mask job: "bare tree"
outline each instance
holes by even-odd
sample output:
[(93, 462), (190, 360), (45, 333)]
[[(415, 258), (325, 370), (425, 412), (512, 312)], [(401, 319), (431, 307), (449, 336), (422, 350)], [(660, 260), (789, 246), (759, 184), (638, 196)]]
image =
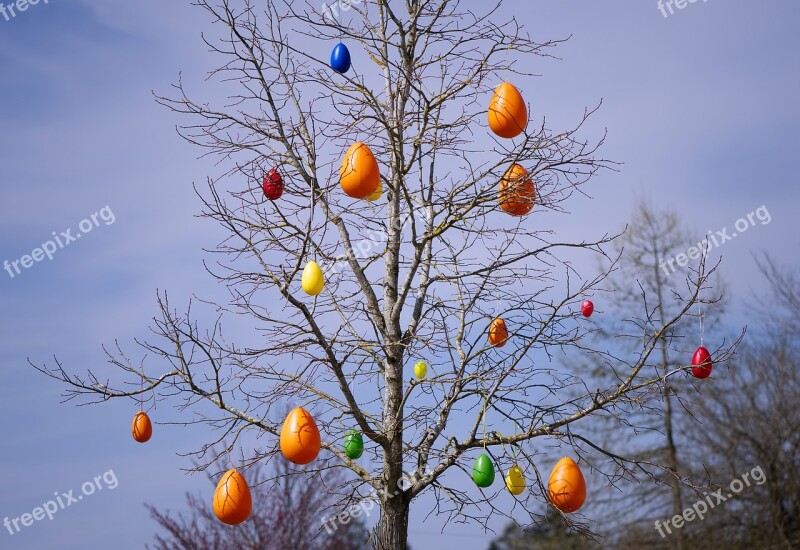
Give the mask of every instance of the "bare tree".
[[(607, 434), (609, 448), (627, 456), (659, 465), (654, 468), (647, 467), (631, 478), (619, 481), (620, 491), (610, 493), (605, 524), (607, 533), (629, 532), (634, 524), (645, 521), (651, 526), (654, 520), (681, 514), (684, 508), (683, 491), (695, 492), (696, 484), (691, 466), (682, 461), (680, 456), (679, 425), (688, 431), (697, 425), (692, 410), (696, 388), (687, 372), (682, 376), (669, 376), (661, 387), (661, 399), (621, 417), (610, 417), (598, 430)], [(614, 341), (618, 353), (635, 353), (639, 346), (639, 341), (616, 336), (629, 333), (631, 325), (639, 329), (671, 318), (682, 309), (685, 302), (681, 295), (687, 288), (687, 277), (696, 276), (696, 269), (704, 269), (704, 259), (697, 261), (695, 267), (677, 267), (671, 260), (698, 241), (675, 212), (654, 207), (647, 199), (639, 198), (626, 232), (614, 245), (620, 258), (616, 270), (608, 280), (609, 293), (600, 296), (603, 317), (596, 334), (597, 339)], [(716, 278), (714, 295), (708, 294), (695, 311), (683, 318), (662, 335), (652, 364), (657, 371), (666, 376), (678, 365), (686, 363), (692, 352), (701, 342), (700, 330), (704, 323), (708, 332), (718, 338), (724, 332), (717, 326), (722, 308), (721, 282)], [(683, 531), (678, 531), (666, 541), (668, 548), (684, 548)], [(659, 482), (643, 486), (640, 481), (643, 476)], [(636, 430), (621, 429), (620, 418)], [(706, 337), (709, 347), (715, 339)], [(597, 369), (596, 360), (590, 368)]]
[[(258, 463), (248, 470), (253, 498), (253, 511), (250, 520), (236, 527), (225, 525), (218, 521), (208, 506), (209, 497), (187, 494), (188, 511), (176, 514), (161, 510), (155, 505), (148, 505), (151, 516), (164, 531), (155, 536), (153, 550), (267, 550), (271, 549), (316, 550), (363, 550), (367, 543), (367, 531), (362, 520), (356, 517), (344, 524), (320, 528), (319, 517), (320, 511), (335, 506), (330, 494), (319, 488), (329, 485), (337, 485), (345, 481), (343, 472), (336, 470), (311, 473), (306, 477), (292, 476), (287, 462), (279, 461), (274, 465), (274, 476)], [(226, 470), (224, 464), (216, 463), (217, 470)]]
[(748, 338), (729, 371), (704, 393), (698, 414), (701, 424), (690, 433), (694, 446), (693, 459), (707, 468), (715, 485), (728, 495), (734, 493), (729, 488), (733, 480), (742, 480), (743, 486), (740, 492), (709, 513), (704, 521), (690, 527), (689, 535), (693, 537), (693, 548), (718, 548), (723, 541), (743, 547), (792, 549), (800, 546), (800, 481), (795, 473), (800, 466), (800, 346), (796, 307), (800, 302), (800, 281), (797, 274), (782, 267), (765, 255), (759, 261), (759, 267), (768, 284), (767, 291), (761, 293), (756, 304), (750, 305), (759, 326)]
[[(484, 523), (495, 514), (510, 518), (518, 509), (538, 518), (544, 491), (536, 447), (524, 445), (533, 440), (557, 441), (589, 460), (601, 476), (638, 466), (594, 444), (581, 430), (589, 416), (658, 398), (665, 380), (686, 366), (660, 373), (651, 366), (664, 337), (697, 302), (708, 275), (700, 272), (681, 297), (682, 305), (668, 319), (651, 314), (637, 337), (641, 341), (637, 354), (623, 359), (589, 345), (577, 305), (586, 292), (602, 286), (606, 273), (584, 277), (573, 266), (580, 253), (604, 257), (613, 235), (590, 235), (576, 242), (557, 238), (537, 213), (566, 213), (567, 202), (600, 169), (614, 166), (598, 155), (605, 136), (592, 141), (581, 134), (596, 108), (583, 110), (572, 129), (552, 130), (540, 115), (517, 140), (490, 140), (484, 121), (491, 91), (503, 78), (528, 83), (535, 63), (558, 43), (533, 41), (515, 19), (500, 22), (501, 5), (476, 13), (457, 0), (350, 3), (347, 22), (297, 2), (200, 2), (219, 33), (203, 35), (210, 50), (223, 60), (211, 77), (229, 102), (197, 101), (180, 81), (173, 94), (158, 101), (191, 120), (178, 131), (218, 160), (225, 169), (200, 192), (205, 216), (219, 223), (229, 235), (215, 250), (222, 258), (208, 270), (230, 289), (230, 302), (217, 305), (222, 315), (248, 315), (261, 339), (243, 348), (224, 339), (220, 320), (204, 332), (188, 311), (179, 315), (160, 294), (155, 342), (139, 342), (158, 367), (146, 369), (117, 349), (108, 358), (128, 380), (101, 380), (69, 373), (60, 363), (37, 368), (69, 384), (68, 396), (100, 401), (153, 393), (183, 409), (207, 402), (217, 411), (199, 420), (219, 430), (219, 436), (198, 451), (200, 456), (223, 439), (228, 453), (246, 432), (269, 436), (275, 445), (248, 458), (254, 463), (277, 454), (280, 424), (269, 420), (269, 412), (294, 400), (312, 410), (325, 438), (316, 468), (345, 467), (358, 479), (330, 489), (344, 506), (379, 491), (381, 514), (371, 543), (377, 548), (396, 550), (406, 547), (410, 505), (425, 490), (435, 498), (434, 511), (447, 521)], [(498, 502), (500, 490), (459, 489), (453, 470), (469, 471), (476, 453), (486, 447), (503, 470), (517, 460), (533, 483), (511, 511)], [(353, 201), (338, 188), (337, 171), (343, 151), (356, 140), (366, 142), (379, 159), (385, 200)], [(511, 218), (498, 209), (497, 182), (514, 162), (525, 167), (536, 181), (536, 207), (528, 217)], [(562, 354), (603, 356), (609, 366), (601, 387), (551, 365), (551, 357)], [(356, 60), (352, 73), (335, 75), (318, 53), (341, 38), (352, 46)], [(300, 272), (312, 258), (322, 263), (328, 279), (325, 292), (313, 299), (299, 291)], [(285, 197), (265, 202), (257, 183), (271, 166), (278, 166), (288, 181)], [(359, 429), (367, 440), (367, 453), (357, 462), (346, 457), (340, 440), (349, 429)], [(486, 330), (493, 317), (503, 317), (510, 328), (509, 343), (500, 350), (487, 344)], [(420, 381), (405, 373), (405, 365), (422, 357), (433, 363), (430, 377)], [(720, 349), (715, 359), (725, 361), (731, 350)], [(290, 475), (308, 476), (307, 470), (293, 470)]]
[(545, 513), (542, 521), (523, 528), (514, 522), (509, 523), (503, 533), (490, 544), (488, 550), (595, 550), (600, 547), (594, 542), (587, 540), (579, 534), (571, 531), (565, 527), (561, 518), (555, 510), (550, 508)]

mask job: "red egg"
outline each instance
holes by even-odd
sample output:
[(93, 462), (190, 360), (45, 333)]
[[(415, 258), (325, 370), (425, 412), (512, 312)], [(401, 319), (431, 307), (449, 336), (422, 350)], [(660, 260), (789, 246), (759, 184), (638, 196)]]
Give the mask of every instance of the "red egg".
[(705, 347), (701, 346), (695, 352), (692, 358), (692, 368), (691, 370), (694, 377), (700, 379), (704, 379), (710, 376), (712, 371), (713, 365), (710, 352)]
[(283, 179), (279, 172), (274, 167), (267, 172), (263, 179), (262, 188), (266, 197), (271, 200), (277, 200), (281, 197), (284, 190), (284, 184)]
[(581, 308), (582, 314), (587, 318), (591, 316), (594, 310), (594, 306), (592, 302), (588, 300), (586, 300), (582, 302)]

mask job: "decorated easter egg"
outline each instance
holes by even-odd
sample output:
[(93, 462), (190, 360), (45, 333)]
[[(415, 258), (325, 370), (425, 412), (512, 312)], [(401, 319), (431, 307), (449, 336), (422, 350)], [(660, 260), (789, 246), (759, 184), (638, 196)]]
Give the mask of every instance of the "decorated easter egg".
[(349, 71), (351, 67), (351, 56), (349, 50), (343, 43), (339, 43), (334, 48), (331, 54), (330, 63), (331, 68), (337, 72), (343, 74)]
[(498, 196), (500, 206), (503, 211), (513, 216), (521, 216), (530, 212), (534, 206), (535, 198), (535, 190), (533, 182), (525, 168), (518, 164), (514, 164), (509, 169), (500, 182)]
[(582, 472), (576, 463), (570, 457), (564, 457), (556, 464), (551, 473), (548, 485), (548, 496), (552, 504), (558, 509), (565, 513), (575, 512), (584, 504), (586, 497), (586, 485)]
[(491, 130), (497, 135), (504, 138), (513, 138), (521, 134), (528, 125), (528, 114), (525, 102), (518, 89), (508, 82), (504, 82), (497, 87), (491, 100), (488, 111), (488, 120)]
[(713, 368), (713, 363), (711, 359), (711, 355), (707, 348), (701, 346), (694, 352), (692, 359), (692, 366), (691, 371), (694, 377), (700, 379), (704, 379), (710, 376)]
[(368, 201), (375, 201), (381, 198), (381, 197), (383, 193), (383, 187), (382, 183), (379, 178), (378, 186), (373, 193), (366, 197)]
[(380, 184), (380, 174), (377, 161), (369, 147), (361, 142), (356, 142), (347, 150), (340, 169), (340, 184), (345, 193), (352, 198), (363, 199), (372, 195)]
[(324, 286), (324, 277), (319, 265), (314, 261), (310, 261), (303, 270), (301, 282), (303, 290), (309, 295), (314, 296), (320, 294)]
[(490, 457), (487, 454), (483, 453), (474, 461), (472, 479), (478, 487), (487, 488), (491, 486), (495, 479), (495, 469)]
[(300, 406), (290, 412), (283, 425), (280, 436), (280, 448), (285, 458), (291, 462), (302, 465), (312, 462), (320, 452), (321, 446), (321, 440), (320, 433), (313, 418), (309, 412)]
[(500, 348), (504, 346), (508, 339), (508, 331), (504, 320), (500, 318), (495, 318), (490, 325), (488, 338), (491, 345), (495, 347)]
[(271, 168), (263, 178), (262, 188), (266, 198), (274, 201), (279, 199), (283, 193), (284, 189), (284, 182), (282, 176), (276, 169)]
[(215, 490), (213, 501), (213, 510), (218, 519), (228, 525), (237, 525), (245, 521), (250, 515), (252, 508), (252, 498), (250, 490), (243, 476), (235, 469), (230, 469), (221, 478)]
[(152, 435), (152, 424), (147, 414), (142, 411), (138, 411), (135, 416), (132, 423), (132, 432), (133, 438), (138, 442), (143, 443), (148, 442)]
[(344, 449), (347, 456), (352, 459), (356, 459), (361, 457), (364, 451), (363, 435), (358, 430), (350, 430), (344, 439)]
[(506, 486), (510, 493), (516, 496), (522, 494), (526, 488), (526, 484), (523, 470), (516, 464), (514, 464), (506, 476), (505, 480)]

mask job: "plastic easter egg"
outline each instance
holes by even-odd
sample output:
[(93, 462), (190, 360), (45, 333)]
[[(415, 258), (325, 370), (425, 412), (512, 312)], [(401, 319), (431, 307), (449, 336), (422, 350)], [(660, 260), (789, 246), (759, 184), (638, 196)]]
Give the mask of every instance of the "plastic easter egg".
[(488, 111), (488, 120), (491, 130), (497, 135), (504, 138), (514, 138), (521, 134), (528, 125), (528, 114), (525, 102), (518, 89), (508, 82), (504, 82), (497, 87), (491, 100)]
[(594, 310), (594, 307), (593, 302), (589, 301), (590, 300), (586, 300), (582, 302), (581, 309), (582, 314), (587, 318), (591, 316)]
[(340, 184), (345, 193), (352, 198), (361, 199), (367, 198), (374, 193), (380, 184), (380, 174), (378, 164), (372, 152), (367, 145), (361, 142), (356, 142), (347, 150), (340, 169)]
[(426, 377), (428, 368), (427, 364), (423, 361), (418, 361), (414, 366), (414, 373), (417, 378), (422, 379)]
[(136, 413), (132, 423), (132, 433), (133, 437), (137, 442), (142, 443), (149, 441), (152, 435), (152, 425), (148, 416), (145, 412), (141, 411)]
[(505, 480), (506, 486), (510, 493), (516, 496), (521, 494), (525, 491), (526, 483), (523, 470), (516, 464), (514, 464), (506, 476)]
[(252, 498), (250, 490), (243, 476), (236, 469), (230, 469), (221, 478), (215, 490), (213, 501), (213, 510), (218, 519), (228, 525), (238, 525), (245, 521), (250, 515), (252, 508)]
[(702, 346), (697, 349), (693, 355), (691, 372), (695, 378), (702, 379), (708, 378), (711, 374), (713, 366), (713, 363), (711, 359), (711, 355), (707, 348)]
[(347, 73), (351, 67), (351, 56), (349, 50), (343, 43), (339, 43), (334, 48), (331, 54), (330, 65), (332, 69), (341, 74)]
[(284, 190), (284, 182), (282, 176), (276, 169), (271, 168), (263, 178), (262, 188), (266, 198), (274, 201), (279, 199), (282, 195)]
[(356, 430), (350, 430), (344, 439), (344, 449), (347, 456), (352, 459), (357, 459), (361, 457), (364, 451), (364, 443), (362, 434)]
[(373, 193), (366, 197), (367, 200), (372, 202), (377, 200), (380, 199), (383, 193), (383, 189), (382, 180), (381, 182), (379, 178), (378, 186)]
[(551, 502), (556, 508), (565, 513), (575, 512), (584, 504), (586, 497), (586, 486), (584, 478), (578, 465), (569, 457), (564, 457), (556, 464), (551, 473), (548, 485), (548, 496)]
[(285, 458), (291, 462), (302, 465), (312, 462), (319, 454), (321, 447), (321, 440), (320, 433), (313, 418), (308, 411), (301, 407), (297, 407), (291, 411), (285, 420), (280, 435), (280, 448)]
[(473, 480), (478, 487), (487, 488), (491, 486), (495, 479), (495, 471), (494, 466), (488, 454), (482, 453), (475, 461), (472, 474)]
[(506, 173), (500, 182), (498, 196), (500, 206), (503, 211), (513, 216), (521, 216), (530, 212), (534, 206), (535, 198), (535, 188), (533, 182), (525, 168), (518, 164), (513, 164)]
[(324, 285), (324, 277), (319, 265), (314, 261), (310, 261), (303, 270), (301, 283), (303, 289), (309, 296), (316, 296), (322, 292)]
[(495, 318), (490, 325), (488, 337), (490, 345), (499, 348), (504, 346), (508, 339), (508, 331), (504, 320), (500, 318)]

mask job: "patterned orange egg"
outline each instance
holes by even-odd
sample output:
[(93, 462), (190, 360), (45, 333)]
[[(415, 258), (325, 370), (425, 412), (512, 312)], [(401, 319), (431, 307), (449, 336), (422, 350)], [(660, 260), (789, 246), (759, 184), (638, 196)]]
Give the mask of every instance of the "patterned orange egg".
[(518, 164), (513, 164), (500, 182), (498, 196), (501, 209), (512, 216), (521, 216), (530, 212), (534, 206), (535, 198), (535, 190), (533, 182), (525, 168)]

